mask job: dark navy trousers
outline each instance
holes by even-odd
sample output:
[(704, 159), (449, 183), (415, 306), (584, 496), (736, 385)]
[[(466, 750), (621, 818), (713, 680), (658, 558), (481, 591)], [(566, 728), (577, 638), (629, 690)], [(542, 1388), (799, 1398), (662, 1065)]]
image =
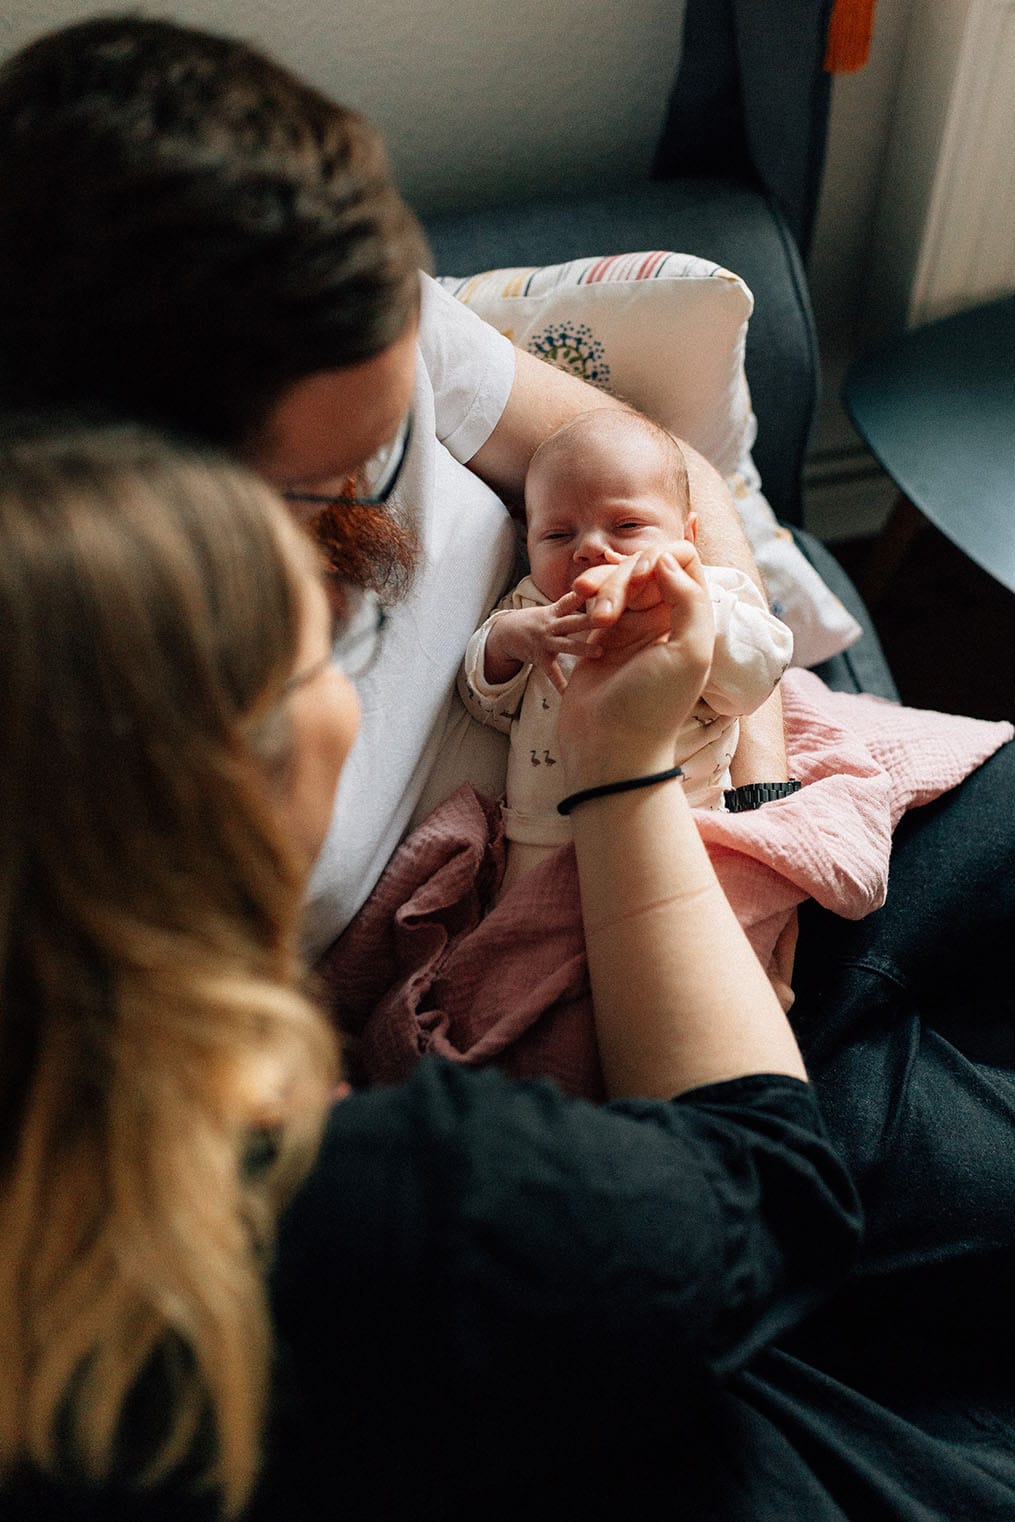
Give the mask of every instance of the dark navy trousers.
[[(811, 903), (803, 907), (791, 1016), (829, 1128), (860, 1189), (867, 1221), (863, 1258), (846, 1297), (867, 1325), (892, 1326), (910, 1348), (916, 1317), (939, 1358), (946, 1345), (960, 1362), (967, 1332), (983, 1356), (985, 1325), (996, 1329), (998, 1355), (1015, 1342), (1015, 941), (1015, 741), (946, 796), (903, 817), (895, 837), (885, 906), (858, 923), (840, 919)], [(840, 1301), (837, 1322), (842, 1335), (850, 1322)]]

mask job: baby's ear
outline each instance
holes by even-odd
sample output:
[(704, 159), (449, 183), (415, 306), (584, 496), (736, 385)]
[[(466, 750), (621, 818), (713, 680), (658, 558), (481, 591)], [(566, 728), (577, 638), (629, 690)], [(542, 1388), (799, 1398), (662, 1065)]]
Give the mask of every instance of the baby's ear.
[(698, 514), (695, 512), (689, 512), (685, 524), (685, 539), (696, 545), (698, 526)]

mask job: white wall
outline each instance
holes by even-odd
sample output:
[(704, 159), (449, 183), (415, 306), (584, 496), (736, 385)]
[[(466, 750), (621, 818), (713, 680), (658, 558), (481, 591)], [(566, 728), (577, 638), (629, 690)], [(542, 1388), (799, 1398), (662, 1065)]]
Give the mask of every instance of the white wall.
[[(413, 203), (425, 210), (512, 197), (535, 185), (548, 194), (582, 185), (609, 186), (646, 172), (678, 63), (682, 0), (484, 0), (150, 0), (138, 9), (245, 37), (263, 46), (332, 95), (369, 113), (386, 137), (398, 180)], [(835, 80), (826, 177), (810, 271), (820, 330), (830, 332), (853, 320), (863, 303), (877, 196), (912, 0), (878, 0), (873, 57), (864, 72)], [(8, 52), (44, 30), (110, 7), (73, 0), (8, 0), (0, 15), (0, 51)]]
[[(174, 4), (142, 4), (141, 14), (166, 16), (246, 38), (260, 44), (337, 99), (366, 111), (385, 134), (399, 183), (417, 207), (427, 210), (510, 197), (538, 184), (547, 194), (577, 185), (610, 186), (646, 174), (678, 62), (683, 5), (676, 0), (486, 0), (202, 0), (179, 0)], [(47, 28), (86, 16), (93, 8), (76, 0), (8, 0), (0, 21), (0, 47), (5, 53)]]
[(877, 532), (892, 504), (896, 491), (864, 448), (838, 401), (850, 361), (860, 348), (883, 335), (1015, 289), (1015, 176), (1012, 172), (1012, 144), (1015, 139), (1015, 0), (879, 0), (871, 60), (863, 73), (835, 80), (825, 179), (809, 271), (823, 356), (824, 398), (804, 480), (807, 525), (827, 540)]
[(899, 110), (882, 181), (877, 234), (888, 256), (869, 303), (874, 320), (897, 325), (924, 322), (1015, 291), (1015, 176), (1011, 161), (1015, 136), (1015, 0), (924, 0), (919, 24), (910, 27), (899, 95)]
[(819, 326), (830, 342), (850, 327), (861, 340), (1015, 290), (1015, 176), (1012, 171), (1012, 147), (1015, 140), (1015, 0), (879, 0), (871, 59), (864, 72), (835, 79), (825, 177), (809, 274)]

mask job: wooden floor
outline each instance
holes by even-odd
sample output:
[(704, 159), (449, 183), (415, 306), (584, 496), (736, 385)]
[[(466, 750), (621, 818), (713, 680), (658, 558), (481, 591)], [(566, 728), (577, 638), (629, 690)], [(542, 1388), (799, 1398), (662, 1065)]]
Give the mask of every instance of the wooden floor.
[[(1015, 719), (1015, 595), (974, 565), (930, 525), (917, 537), (886, 595), (871, 612), (903, 702), (910, 705), (992, 719)], [(829, 547), (863, 592), (864, 568), (870, 554), (871, 540), (852, 540)]]

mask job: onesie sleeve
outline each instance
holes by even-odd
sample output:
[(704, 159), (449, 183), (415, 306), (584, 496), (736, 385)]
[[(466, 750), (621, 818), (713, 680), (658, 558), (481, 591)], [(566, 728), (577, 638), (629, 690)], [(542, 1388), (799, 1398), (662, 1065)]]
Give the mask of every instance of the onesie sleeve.
[(508, 682), (500, 684), (489, 683), (484, 676), (486, 642), (491, 628), (496, 620), (513, 611), (534, 606), (546, 606), (547, 599), (536, 589), (530, 577), (526, 576), (498, 604), (496, 608), (470, 639), (458, 675), (458, 692), (467, 709), (480, 722), (508, 734), (520, 707), (533, 669), (531, 664), (524, 665)]
[(419, 347), (434, 390), (437, 438), (460, 463), (466, 464), (489, 438), (506, 407), (514, 380), (515, 350), (510, 341), (427, 275), (422, 275)]
[(770, 611), (761, 592), (745, 574), (728, 567), (705, 567), (705, 576), (711, 595), (716, 632), (714, 655), (708, 681), (702, 693), (703, 700), (719, 715), (738, 717), (753, 713), (770, 695), (792, 661), (793, 637), (789, 628)]
[(484, 676), (486, 642), (491, 625), (511, 609), (498, 608), (470, 638), (458, 677), (458, 691), (465, 705), (475, 719), (507, 734), (520, 706), (532, 669), (531, 665), (523, 665), (517, 674), (506, 683), (496, 684), (487, 682)]

